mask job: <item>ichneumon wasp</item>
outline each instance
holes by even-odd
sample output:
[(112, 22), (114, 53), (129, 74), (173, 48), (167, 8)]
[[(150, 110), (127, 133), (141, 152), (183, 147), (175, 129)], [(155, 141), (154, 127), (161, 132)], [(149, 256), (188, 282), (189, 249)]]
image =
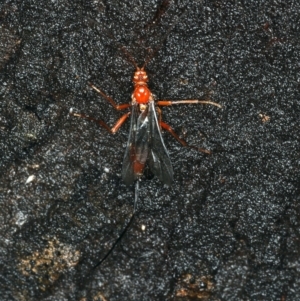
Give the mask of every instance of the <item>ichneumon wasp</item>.
[[(103, 120), (99, 120), (82, 113), (75, 113), (72, 108), (69, 113), (74, 116), (82, 118), (95, 122), (107, 130), (110, 134), (115, 134), (130, 116), (131, 118), (129, 136), (123, 161), (122, 172), (122, 178), (125, 183), (129, 185), (135, 182), (135, 193), (134, 210), (129, 222), (105, 256), (94, 266), (94, 269), (102, 263), (110, 254), (126, 232), (130, 226), (135, 215), (139, 189), (139, 181), (143, 173), (146, 163), (148, 162), (150, 169), (155, 176), (165, 184), (170, 185), (173, 181), (173, 167), (162, 137), (162, 130), (166, 130), (180, 143), (184, 146), (192, 148), (207, 154), (211, 153), (209, 150), (189, 145), (185, 140), (179, 137), (169, 124), (162, 121), (162, 115), (160, 107), (184, 104), (207, 104), (222, 108), (220, 104), (207, 100), (190, 99), (184, 100), (156, 100), (148, 87), (148, 76), (145, 69), (148, 64), (160, 47), (156, 48), (148, 57), (142, 67), (138, 67), (133, 57), (124, 46), (120, 47), (135, 68), (133, 79), (134, 90), (131, 96), (131, 102), (122, 104), (118, 104), (101, 90), (91, 83), (88, 83), (90, 87), (108, 101), (117, 111), (128, 110), (125, 114), (122, 115), (112, 127), (108, 126)], [(161, 40), (164, 41), (172, 29), (172, 25)]]
[[(161, 109), (158, 107), (185, 104), (210, 104), (221, 108), (220, 104), (207, 100), (199, 100), (195, 99), (189, 100), (160, 100), (156, 101), (147, 84), (148, 78), (145, 67), (149, 60), (149, 58), (141, 68), (139, 68), (131, 56), (131, 60), (136, 68), (133, 78), (134, 90), (131, 96), (131, 103), (118, 104), (111, 98), (93, 84), (89, 83), (90, 87), (102, 96), (117, 110), (121, 110), (130, 109), (130, 111), (121, 116), (117, 121), (113, 127), (109, 127), (103, 120), (98, 120), (84, 114), (69, 112), (74, 116), (84, 118), (96, 122), (112, 134), (115, 134), (128, 118), (131, 115), (131, 122), (128, 140), (122, 167), (122, 179), (128, 185), (132, 184), (134, 181), (139, 180), (143, 173), (146, 162), (148, 161), (150, 169), (153, 173), (159, 179), (165, 184), (170, 185), (173, 180), (173, 170), (171, 162), (161, 134), (162, 129), (167, 131), (184, 146), (188, 146), (204, 153), (210, 154), (209, 150), (188, 145), (186, 141), (180, 138), (168, 124), (162, 121)], [(129, 55), (126, 49), (123, 47), (123, 51)]]

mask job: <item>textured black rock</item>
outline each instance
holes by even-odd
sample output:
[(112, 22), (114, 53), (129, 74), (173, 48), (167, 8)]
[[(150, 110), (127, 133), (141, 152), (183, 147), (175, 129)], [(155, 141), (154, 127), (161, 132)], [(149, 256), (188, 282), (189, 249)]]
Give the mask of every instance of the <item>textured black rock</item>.
[[(99, 1), (71, 1), (3, 0), (0, 5), (0, 286), (1, 301), (22, 300), (82, 300), (264, 300), (300, 300), (300, 236), (299, 229), (300, 137), (299, 120), (300, 4), (296, 1)], [(148, 64), (149, 86), (158, 99), (210, 99), (223, 105), (223, 110), (211, 106), (191, 105), (163, 109), (163, 119), (191, 144), (211, 150), (211, 156), (181, 146), (168, 133), (164, 133), (164, 139), (174, 166), (174, 184), (170, 187), (164, 186), (147, 172), (140, 184), (140, 198), (136, 217), (118, 245), (99, 267), (92, 269), (107, 253), (128, 222), (133, 211), (134, 187), (127, 187), (120, 178), (122, 162), (129, 129), (129, 121), (113, 136), (96, 124), (69, 115), (70, 108), (113, 124), (121, 115), (87, 85), (91, 82), (120, 103), (130, 102), (134, 68), (129, 59), (119, 48), (125, 46), (140, 66), (151, 51), (161, 47)], [(174, 24), (167, 38), (162, 38)]]

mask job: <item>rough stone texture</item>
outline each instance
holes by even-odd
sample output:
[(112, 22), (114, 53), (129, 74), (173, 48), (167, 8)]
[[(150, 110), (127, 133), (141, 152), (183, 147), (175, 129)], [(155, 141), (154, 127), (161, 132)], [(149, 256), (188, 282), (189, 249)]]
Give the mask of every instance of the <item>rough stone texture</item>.
[[(2, 0), (0, 4), (0, 222), (0, 301), (127, 300), (264, 300), (300, 300), (299, 185), (300, 181), (299, 120), (300, 5), (298, 1), (275, 0), (263, 1), (99, 1), (73, 1)], [(112, 124), (122, 115), (86, 85), (90, 80), (119, 103), (130, 102), (134, 68), (129, 59), (119, 48), (125, 46), (140, 66), (151, 49), (161, 48), (147, 66), (152, 91), (161, 99), (209, 98), (223, 105), (223, 110), (210, 106), (180, 106), (164, 109), (164, 120), (191, 144), (212, 150), (212, 156), (181, 147), (167, 132), (164, 137), (174, 167), (175, 177), (172, 187), (165, 187), (147, 172), (141, 183), (138, 211), (131, 225), (108, 258), (96, 270), (90, 270), (109, 250), (128, 222), (133, 209), (134, 189), (123, 184), (120, 178), (122, 160), (129, 130), (129, 122), (113, 137), (95, 123), (67, 115), (70, 107)], [(165, 40), (164, 35), (172, 28)]]

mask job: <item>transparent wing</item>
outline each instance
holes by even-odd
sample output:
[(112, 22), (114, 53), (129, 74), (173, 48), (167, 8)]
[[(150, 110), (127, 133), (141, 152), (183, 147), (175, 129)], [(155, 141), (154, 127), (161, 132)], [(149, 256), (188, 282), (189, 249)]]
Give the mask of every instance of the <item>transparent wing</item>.
[(157, 117), (156, 112), (154, 101), (150, 101), (149, 106), (149, 115), (148, 113), (149, 119), (149, 164), (150, 168), (154, 175), (155, 175), (165, 184), (170, 185), (173, 180), (173, 170), (171, 162), (166, 148), (163, 141), (160, 128)]
[(132, 107), (130, 132), (128, 141), (123, 162), (122, 173), (122, 178), (124, 182), (128, 185), (132, 184), (136, 180), (143, 174), (144, 167), (148, 156), (149, 144), (149, 128), (148, 107), (146, 110), (139, 114), (139, 108), (137, 104), (133, 104)]

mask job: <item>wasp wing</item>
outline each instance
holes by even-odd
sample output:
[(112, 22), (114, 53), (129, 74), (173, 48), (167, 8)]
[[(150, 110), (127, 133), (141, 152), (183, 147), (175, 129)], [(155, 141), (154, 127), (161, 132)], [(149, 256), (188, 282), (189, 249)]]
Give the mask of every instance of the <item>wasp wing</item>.
[(155, 175), (165, 184), (170, 185), (173, 181), (173, 170), (171, 162), (161, 134), (160, 126), (159, 125), (155, 107), (154, 101), (150, 101), (149, 104), (149, 114), (148, 112), (149, 120), (149, 164), (150, 168), (154, 175)]
[(138, 104), (133, 104), (132, 106), (131, 119), (130, 132), (128, 141), (123, 162), (122, 173), (122, 178), (127, 185), (131, 184), (141, 176), (148, 156), (149, 142), (149, 128), (148, 107), (142, 112), (140, 114)]

